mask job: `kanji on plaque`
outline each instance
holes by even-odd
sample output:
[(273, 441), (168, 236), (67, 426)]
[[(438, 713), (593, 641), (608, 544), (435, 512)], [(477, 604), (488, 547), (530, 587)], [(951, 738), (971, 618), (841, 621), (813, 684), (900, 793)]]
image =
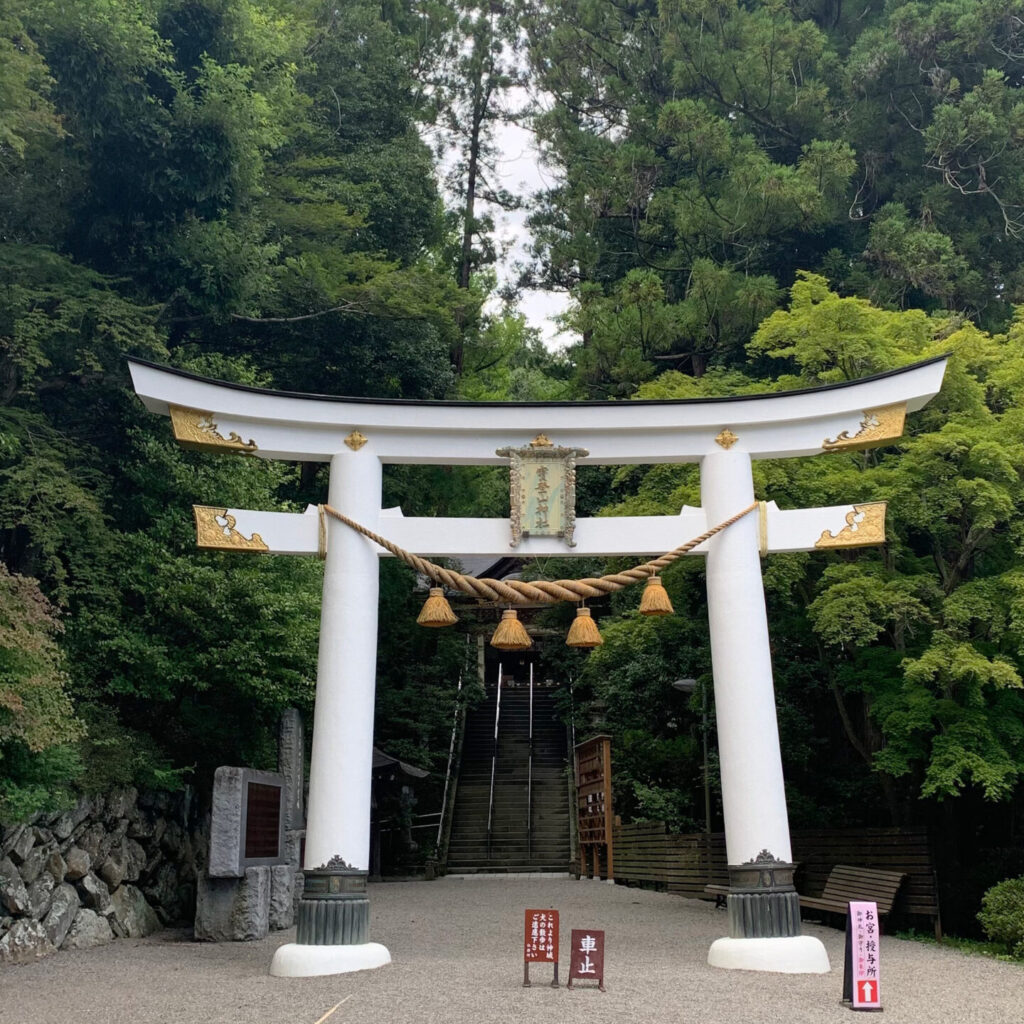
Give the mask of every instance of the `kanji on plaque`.
[(530, 987), (529, 970), (529, 963), (552, 963), (554, 970), (552, 987), (558, 987), (559, 925), (558, 910), (526, 909), (525, 914), (524, 957), (524, 987)]
[(882, 1008), (880, 990), (880, 941), (877, 905), (873, 902), (860, 902), (850, 901), (849, 908), (851, 968), (852, 979), (851, 1008), (857, 1010), (878, 1010)]
[(569, 977), (567, 987), (572, 988), (574, 980), (596, 980), (600, 990), (604, 992), (604, 956), (605, 934), (603, 930), (589, 929), (573, 929), (571, 933), (571, 948)]

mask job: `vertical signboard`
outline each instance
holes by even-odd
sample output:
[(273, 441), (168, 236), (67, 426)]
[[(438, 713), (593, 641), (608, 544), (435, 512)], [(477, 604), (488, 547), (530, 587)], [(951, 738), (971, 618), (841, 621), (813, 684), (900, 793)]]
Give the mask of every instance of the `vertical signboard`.
[(525, 914), (524, 943), (524, 987), (530, 987), (529, 970), (529, 963), (552, 963), (554, 970), (552, 987), (558, 987), (559, 927), (559, 915), (557, 910), (549, 909), (526, 909)]
[(599, 735), (574, 747), (578, 816), (578, 835), (581, 875), (600, 878), (602, 853), (604, 858), (606, 879), (614, 879), (612, 833), (613, 818), (611, 796), (612, 786), (610, 736)]
[(597, 980), (600, 991), (605, 991), (604, 982), (604, 956), (605, 934), (603, 930), (589, 929), (572, 929), (571, 936), (570, 970), (567, 987), (572, 989), (574, 980)]
[(882, 1007), (880, 991), (880, 948), (877, 905), (873, 902), (851, 901), (849, 905), (847, 923), (846, 955), (843, 999), (850, 1004), (851, 1009), (880, 1011)]

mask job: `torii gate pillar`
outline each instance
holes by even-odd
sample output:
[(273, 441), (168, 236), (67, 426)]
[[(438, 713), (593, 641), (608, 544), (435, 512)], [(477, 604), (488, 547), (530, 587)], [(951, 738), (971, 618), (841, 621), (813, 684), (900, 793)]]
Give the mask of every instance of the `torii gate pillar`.
[[(793, 866), (777, 720), (767, 619), (760, 562), (758, 521), (749, 515), (710, 541), (706, 558), (706, 580), (724, 816), (731, 888), (727, 899), (730, 935), (713, 943), (707, 959), (712, 966), (803, 973), (824, 973), (830, 969), (827, 954), (819, 939), (801, 935), (799, 899), (792, 881)], [(754, 501), (750, 456), (741, 450), (708, 454), (701, 462), (701, 501), (710, 522), (720, 521)]]
[[(364, 537), (332, 520), (327, 526), (330, 538), (326, 551), (311, 759), (305, 858), (307, 885), (298, 907), (297, 940), (276, 950), (270, 972), (276, 976), (293, 977), (341, 973), (384, 966), (392, 960), (386, 946), (369, 941), (370, 915), (366, 884), (369, 866), (372, 764), (379, 585), (379, 562), (376, 547)], [(369, 451), (358, 457), (349, 452), (332, 457), (328, 503), (358, 521), (372, 520), (380, 513), (382, 462)], [(324, 892), (310, 892), (310, 881), (319, 883)]]

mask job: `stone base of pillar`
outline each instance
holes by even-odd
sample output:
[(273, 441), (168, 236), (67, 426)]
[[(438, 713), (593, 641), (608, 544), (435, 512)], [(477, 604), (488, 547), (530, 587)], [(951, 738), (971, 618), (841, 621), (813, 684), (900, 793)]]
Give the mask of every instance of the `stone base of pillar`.
[(769, 850), (762, 850), (756, 858), (742, 864), (729, 865), (730, 885), (727, 901), (729, 920), (729, 937), (734, 939), (773, 938), (792, 938), (801, 934), (799, 897), (793, 884), (795, 864), (777, 859)]
[(363, 945), (369, 941), (369, 900), (367, 896), (367, 872), (352, 868), (338, 857), (329, 863), (304, 872), (304, 884), (297, 915), (297, 944), (324, 946)]
[(304, 896), (299, 902), (296, 939), (298, 944), (319, 945), (354, 945), (365, 944), (369, 939), (369, 901), (367, 897), (340, 899), (309, 899)]
[(391, 963), (391, 957), (387, 948), (378, 943), (367, 943), (352, 945), (312, 945), (289, 943), (278, 948), (274, 955), (269, 974), (276, 977), (306, 977), (331, 975), (378, 968)]
[(710, 948), (708, 955), (708, 965), (719, 968), (795, 974), (822, 974), (830, 972), (830, 964), (827, 952), (820, 940), (811, 936), (795, 936), (772, 938), (722, 938), (715, 941)]
[(727, 904), (729, 924), (729, 937), (734, 938), (775, 938), (800, 936), (801, 930), (799, 895), (794, 890), (790, 892), (730, 892), (727, 896)]
[(730, 937), (717, 940), (709, 949), (708, 964), (722, 968), (785, 973), (827, 973), (830, 969), (828, 955), (822, 943), (816, 938), (801, 935), (799, 897), (793, 885), (794, 864), (777, 859), (767, 850), (762, 850), (757, 857), (743, 864), (729, 866), (731, 886), (727, 898)]
[(304, 872), (304, 887), (298, 910), (296, 942), (284, 945), (275, 952), (269, 974), (279, 977), (305, 977), (338, 974), (381, 967), (391, 962), (390, 952), (381, 944), (369, 942), (369, 900), (366, 894), (367, 873), (350, 867), (337, 857), (327, 864)]

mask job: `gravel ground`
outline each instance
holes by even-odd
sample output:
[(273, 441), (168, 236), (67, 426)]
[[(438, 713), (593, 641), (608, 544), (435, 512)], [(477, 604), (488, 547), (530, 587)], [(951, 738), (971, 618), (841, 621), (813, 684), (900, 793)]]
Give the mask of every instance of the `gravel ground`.
[[(93, 950), (63, 952), (32, 965), (0, 967), (0, 1023), (5, 1024), (313, 1024), (450, 1024), (502, 1024), (507, 1021), (564, 1024), (617, 1022), (727, 1024), (818, 1024), (850, 1021), (849, 1010), (841, 1005), (843, 932), (810, 924), (804, 930), (823, 939), (833, 965), (830, 975), (799, 976), (716, 970), (706, 965), (707, 946), (726, 931), (725, 913), (704, 902), (607, 884), (559, 879), (450, 879), (371, 885), (372, 937), (389, 947), (394, 963), (379, 970), (323, 978), (275, 979), (266, 974), (274, 948), (295, 936), (284, 931), (258, 943), (198, 944), (184, 932), (164, 932), (144, 940), (121, 940)], [(882, 990), (886, 1024), (1019, 1024), (1024, 1018), (1024, 967), (887, 937), (882, 942)], [(573, 926), (606, 930), (606, 994), (589, 987), (551, 989), (549, 967), (533, 966), (533, 988), (521, 987), (523, 910), (552, 906), (561, 912), (563, 972), (567, 971), (567, 939)]]

